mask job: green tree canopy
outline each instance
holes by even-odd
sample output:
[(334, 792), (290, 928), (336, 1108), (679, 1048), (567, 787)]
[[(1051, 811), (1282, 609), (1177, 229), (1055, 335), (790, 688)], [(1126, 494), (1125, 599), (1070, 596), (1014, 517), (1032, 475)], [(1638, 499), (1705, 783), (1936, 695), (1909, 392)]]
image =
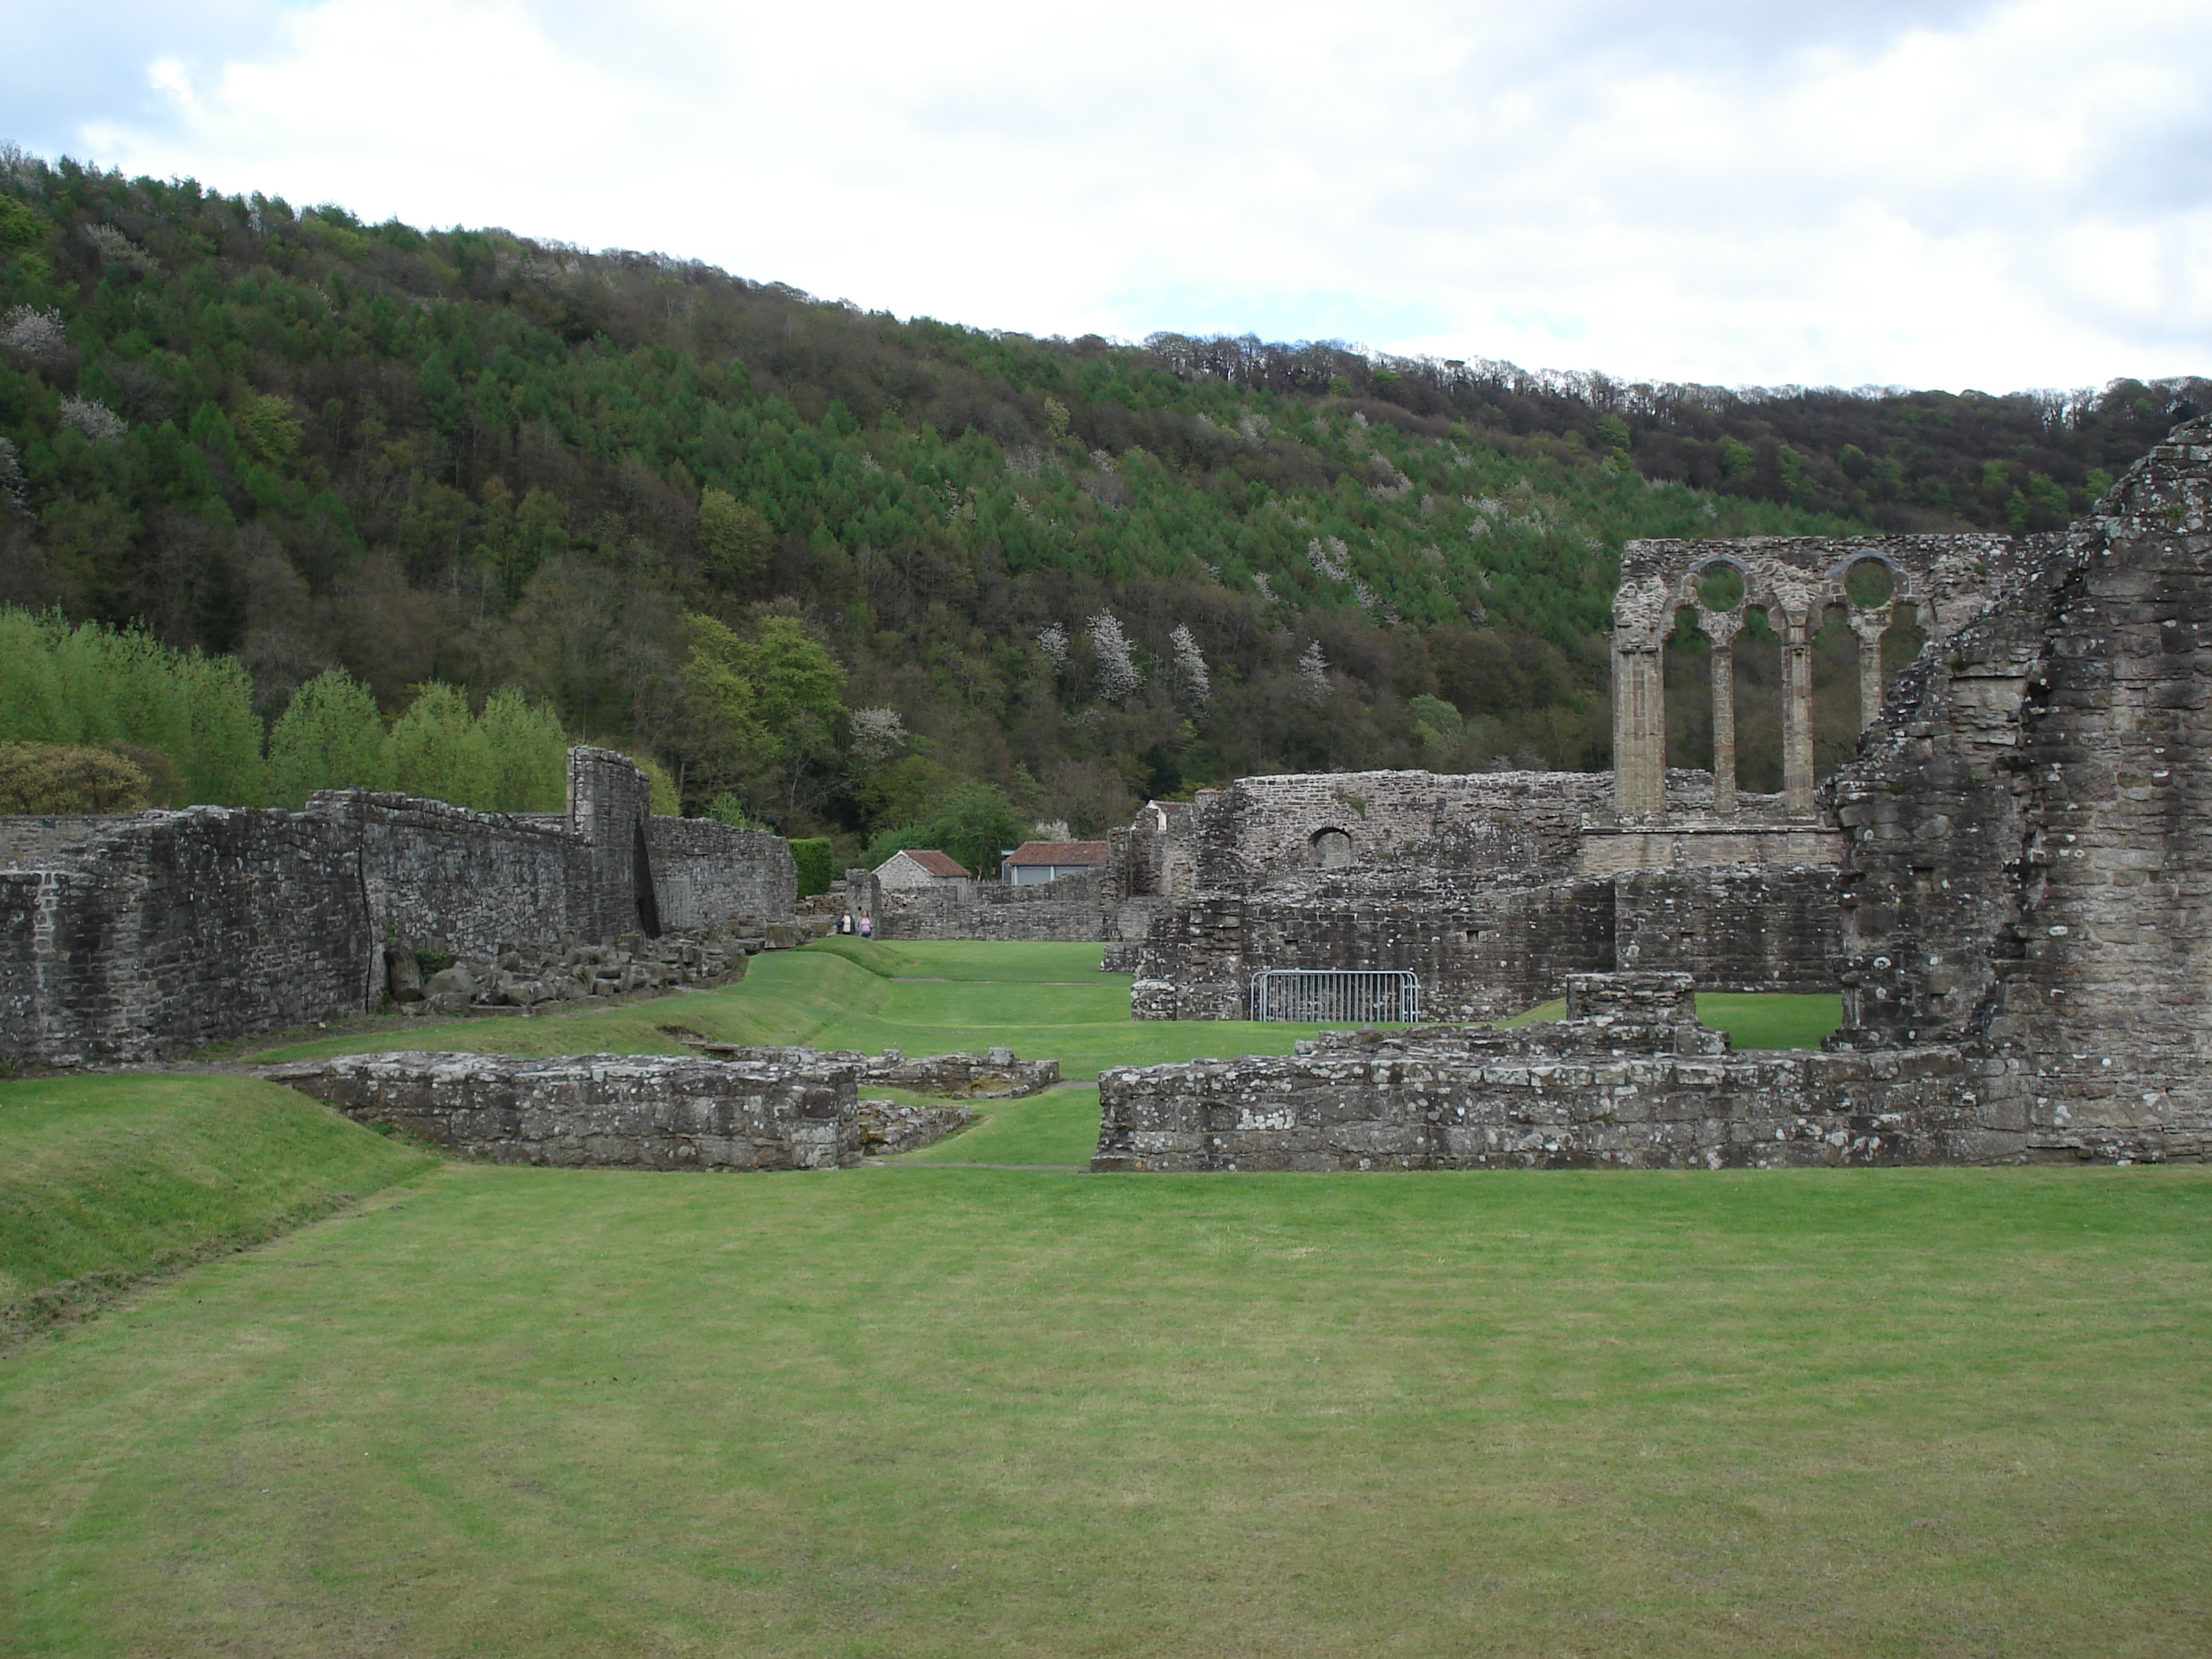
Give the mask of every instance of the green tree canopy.
[(336, 788), (389, 789), (392, 785), (386, 731), (372, 694), (343, 670), (331, 668), (300, 687), (272, 726), (270, 741), (270, 789), (273, 803), (297, 811), (315, 790)]

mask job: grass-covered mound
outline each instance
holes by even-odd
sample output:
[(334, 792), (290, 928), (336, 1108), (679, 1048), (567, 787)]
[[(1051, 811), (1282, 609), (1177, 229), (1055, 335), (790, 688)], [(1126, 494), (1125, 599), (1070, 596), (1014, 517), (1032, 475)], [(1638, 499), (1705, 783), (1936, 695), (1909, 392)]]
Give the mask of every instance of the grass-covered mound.
[(0, 1363), (0, 1648), (42, 1654), (748, 1655), (2173, 1655), (2212, 1652), (2211, 1178), (2194, 1169), (1098, 1177), (927, 1168), (726, 1178), (456, 1165), (263, 1250), (206, 1266), (122, 1317)]
[(0, 1083), (0, 1336), (64, 1312), (140, 1278), (258, 1241), (434, 1164), (430, 1157), (372, 1133), (289, 1089), (242, 1077), (119, 1075), (63, 1078)]

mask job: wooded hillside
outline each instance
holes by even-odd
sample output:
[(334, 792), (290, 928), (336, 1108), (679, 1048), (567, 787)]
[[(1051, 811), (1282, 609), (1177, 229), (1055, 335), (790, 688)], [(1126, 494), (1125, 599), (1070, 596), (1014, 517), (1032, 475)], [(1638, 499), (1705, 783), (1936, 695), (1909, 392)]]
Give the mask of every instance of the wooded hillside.
[(1004, 788), (1025, 816), (1093, 833), (1150, 795), (1271, 769), (1603, 763), (1606, 604), (1626, 537), (2062, 525), (2172, 422), (2212, 402), (2206, 382), (2118, 383), (2094, 395), (1713, 390), (1369, 356), (1340, 345), (1156, 336), (1141, 346), (1000, 334), (871, 313), (656, 254), (585, 252), (489, 230), (422, 231), (4, 153), (0, 179), (0, 601), (239, 658), (264, 721), (325, 669), (356, 676), (391, 718), (433, 681), (464, 688), (475, 705), (510, 686), (586, 735), (661, 758), (692, 811), (727, 793), (780, 830), (866, 835), (924, 817), (963, 781)]

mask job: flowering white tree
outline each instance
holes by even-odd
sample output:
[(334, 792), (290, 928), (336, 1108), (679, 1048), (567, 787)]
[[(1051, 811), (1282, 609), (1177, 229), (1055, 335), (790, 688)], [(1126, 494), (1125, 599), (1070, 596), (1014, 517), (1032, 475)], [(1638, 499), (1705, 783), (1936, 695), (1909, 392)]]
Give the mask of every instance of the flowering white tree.
[(121, 438), (127, 430), (127, 423), (118, 416), (99, 402), (71, 396), (61, 400), (60, 424), (76, 430), (95, 443)]
[(1103, 611), (1089, 619), (1088, 632), (1097, 662), (1100, 693), (1107, 702), (1120, 702), (1134, 694), (1141, 684), (1141, 676), (1133, 660), (1129, 643), (1118, 619), (1109, 611)]
[(1348, 548), (1340, 538), (1331, 537), (1310, 540), (1307, 550), (1308, 561), (1316, 572), (1329, 580), (1340, 583), (1347, 580), (1350, 574)]
[(1068, 635), (1060, 624), (1055, 622), (1048, 625), (1036, 635), (1036, 643), (1058, 671), (1065, 671), (1067, 662)]
[(855, 766), (863, 771), (872, 771), (886, 763), (908, 744), (909, 736), (897, 711), (888, 707), (857, 709), (850, 715), (850, 756)]
[(1328, 664), (1317, 640), (1311, 642), (1296, 666), (1302, 683), (1304, 695), (1316, 701), (1327, 696), (1330, 689), (1328, 676)]
[(1210, 673), (1200, 648), (1188, 624), (1178, 624), (1170, 634), (1176, 673), (1183, 699), (1193, 707), (1203, 706), (1210, 696)]
[(67, 353), (66, 337), (58, 309), (38, 310), (27, 305), (18, 305), (8, 312), (4, 323), (0, 323), (0, 346), (33, 362), (50, 363), (61, 360)]

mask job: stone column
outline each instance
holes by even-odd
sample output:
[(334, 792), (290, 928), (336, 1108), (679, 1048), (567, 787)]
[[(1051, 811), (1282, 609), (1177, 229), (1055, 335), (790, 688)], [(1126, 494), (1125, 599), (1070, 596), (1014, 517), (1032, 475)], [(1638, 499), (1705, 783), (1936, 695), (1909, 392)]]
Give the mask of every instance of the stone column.
[(1808, 623), (1791, 619), (1784, 627), (1782, 647), (1783, 747), (1783, 807), (1792, 817), (1810, 816), (1814, 811), (1813, 791), (1814, 783), (1812, 708), (1812, 647)]
[(1623, 642), (1616, 634), (1613, 653), (1613, 750), (1616, 811), (1624, 817), (1657, 817), (1664, 813), (1664, 716), (1660, 648), (1656, 643)]
[(1872, 728), (1879, 718), (1882, 700), (1881, 641), (1892, 620), (1893, 604), (1888, 603), (1849, 611), (1849, 625), (1858, 640), (1861, 732)]
[(1732, 817), (1735, 809), (1736, 768), (1735, 714), (1733, 696), (1733, 642), (1742, 623), (1741, 612), (1719, 613), (1699, 609), (1698, 626), (1709, 641), (1713, 738), (1713, 815), (1717, 817)]

